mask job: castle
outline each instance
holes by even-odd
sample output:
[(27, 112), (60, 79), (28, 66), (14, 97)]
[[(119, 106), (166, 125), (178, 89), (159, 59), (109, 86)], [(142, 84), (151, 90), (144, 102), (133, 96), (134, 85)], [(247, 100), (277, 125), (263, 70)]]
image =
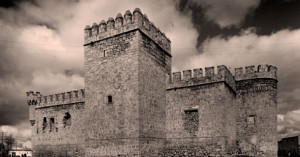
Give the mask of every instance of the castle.
[(98, 24), (94, 23), (92, 27), (88, 26), (84, 29), (84, 55), (85, 89), (45, 96), (38, 92), (29, 91), (27, 94), (32, 134), (33, 152), (34, 156), (109, 157), (133, 157), (164, 156), (169, 157), (190, 156), (194, 157), (207, 156), (252, 156), (273, 157), (277, 156), (277, 117), (277, 67), (269, 65), (248, 66), (244, 69), (236, 67), (234, 76), (225, 66), (209, 67), (179, 72), (171, 73), (171, 51), (170, 40), (137, 8), (133, 12), (127, 11), (123, 17), (120, 13), (115, 18), (109, 18), (107, 22), (103, 20)]

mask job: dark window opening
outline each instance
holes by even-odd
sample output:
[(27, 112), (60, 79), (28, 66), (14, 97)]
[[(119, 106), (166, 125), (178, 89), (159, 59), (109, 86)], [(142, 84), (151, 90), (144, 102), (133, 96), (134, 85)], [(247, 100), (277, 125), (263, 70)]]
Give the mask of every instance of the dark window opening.
[(43, 119), (43, 131), (45, 131), (47, 127), (47, 118), (45, 116)]
[(111, 95), (109, 95), (108, 98), (108, 103), (113, 103), (113, 100)]
[(69, 112), (65, 113), (65, 116), (63, 118), (63, 124), (64, 128), (66, 128), (70, 127), (71, 123), (71, 114), (70, 116)]
[(37, 121), (36, 128), (37, 128), (36, 131), (37, 135), (39, 132), (39, 124), (38, 126), (39, 122), (38, 124), (39, 121)]
[(50, 132), (52, 132), (55, 127), (55, 122), (54, 118), (50, 118)]
[(105, 52), (106, 54), (105, 50), (103, 53), (103, 57), (105, 57)]
[(184, 112), (183, 121), (184, 119), (183, 123), (184, 129), (193, 136), (196, 136), (196, 132), (198, 131), (199, 127), (199, 118), (198, 109), (193, 109), (189, 110), (185, 110)]

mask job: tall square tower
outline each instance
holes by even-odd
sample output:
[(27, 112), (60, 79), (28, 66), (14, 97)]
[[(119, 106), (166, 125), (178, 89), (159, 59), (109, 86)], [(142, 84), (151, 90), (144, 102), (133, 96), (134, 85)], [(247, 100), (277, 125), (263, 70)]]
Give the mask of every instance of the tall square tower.
[(139, 9), (135, 9), (132, 16), (131, 11), (126, 11), (124, 17), (119, 13), (115, 19), (110, 17), (106, 23), (103, 19), (98, 26), (95, 22), (92, 27), (87, 26), (85, 29), (85, 42), (84, 47), (85, 57), (84, 61), (85, 73), (86, 100), (85, 105), (86, 143), (86, 156), (144, 156), (145, 153), (153, 150), (163, 144), (163, 140), (165, 137), (165, 127), (166, 85), (166, 76), (170, 73), (171, 67), (170, 40), (148, 20), (146, 15), (143, 15)]

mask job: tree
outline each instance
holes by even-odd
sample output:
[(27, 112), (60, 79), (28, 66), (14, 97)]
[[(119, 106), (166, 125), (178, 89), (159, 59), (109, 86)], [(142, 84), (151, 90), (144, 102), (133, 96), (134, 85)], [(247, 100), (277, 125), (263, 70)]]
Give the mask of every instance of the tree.
[(5, 142), (7, 146), (8, 151), (12, 150), (13, 143), (14, 145), (15, 143), (15, 137), (14, 139), (13, 135), (9, 135), (5, 137)]
[(6, 151), (5, 146), (3, 143), (0, 143), (0, 154), (1, 152), (0, 156), (3, 157), (7, 156), (6, 155)]

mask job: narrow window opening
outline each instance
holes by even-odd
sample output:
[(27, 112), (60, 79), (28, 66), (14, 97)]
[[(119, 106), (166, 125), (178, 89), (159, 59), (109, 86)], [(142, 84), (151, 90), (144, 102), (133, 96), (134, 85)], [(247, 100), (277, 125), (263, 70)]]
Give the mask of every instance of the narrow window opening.
[(111, 95), (109, 95), (108, 98), (108, 103), (113, 103), (113, 100)]
[(104, 58), (106, 55), (106, 53), (104, 49), (103, 56)]
[(36, 127), (37, 125), (37, 130), (36, 131), (38, 135), (39, 132), (39, 127), (38, 122), (37, 120), (37, 124)]
[(54, 130), (55, 126), (55, 122), (54, 118), (50, 118), (50, 132), (52, 132)]
[(47, 118), (45, 116), (43, 119), (43, 128), (42, 128), (44, 132), (46, 130), (47, 126)]
[(71, 114), (70, 116), (69, 112), (65, 113), (65, 116), (63, 118), (63, 124), (64, 128), (66, 128), (70, 127), (71, 123)]

